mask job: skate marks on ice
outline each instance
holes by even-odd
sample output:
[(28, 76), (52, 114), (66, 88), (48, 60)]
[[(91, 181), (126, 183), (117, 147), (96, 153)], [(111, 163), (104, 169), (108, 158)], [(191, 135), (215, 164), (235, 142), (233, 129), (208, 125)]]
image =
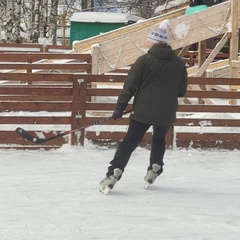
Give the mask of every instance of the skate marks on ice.
[(181, 151), (167, 151), (166, 156), (164, 171), (146, 191), (143, 187), (149, 152), (137, 149), (121, 179), (106, 197), (98, 192), (99, 182), (104, 175), (109, 161), (114, 154), (114, 150), (101, 151), (90, 148), (77, 150), (63, 149), (55, 151), (1, 151), (0, 168), (0, 239), (17, 240), (40, 240), (44, 239), (53, 240), (80, 240), (101, 239), (108, 240), (144, 240), (148, 239), (159, 240), (194, 240), (213, 239), (224, 240), (228, 239), (235, 240), (239, 239), (240, 233), (240, 213), (239, 204), (240, 200), (239, 183), (239, 152)]

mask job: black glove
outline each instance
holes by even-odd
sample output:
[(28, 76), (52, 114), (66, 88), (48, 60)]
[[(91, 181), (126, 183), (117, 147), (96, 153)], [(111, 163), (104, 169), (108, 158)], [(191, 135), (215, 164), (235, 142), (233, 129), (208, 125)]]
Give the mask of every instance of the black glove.
[(122, 111), (115, 109), (112, 116), (113, 119), (116, 120), (122, 117), (123, 115), (123, 111)]

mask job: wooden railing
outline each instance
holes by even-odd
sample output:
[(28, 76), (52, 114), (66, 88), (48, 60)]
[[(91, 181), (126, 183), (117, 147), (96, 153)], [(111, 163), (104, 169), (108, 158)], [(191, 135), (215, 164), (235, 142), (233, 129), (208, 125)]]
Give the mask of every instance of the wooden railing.
[[(0, 85), (0, 124), (1, 128), (0, 133), (0, 146), (8, 148), (37, 148), (42, 147), (46, 149), (60, 147), (62, 144), (67, 143), (75, 144), (77, 142), (75, 134), (73, 134), (67, 138), (60, 138), (40, 146), (31, 144), (23, 139), (15, 133), (15, 127), (22, 126), (32, 134), (37, 134), (39, 132), (46, 137), (58, 134), (60, 131), (73, 129), (77, 127), (75, 117), (78, 113), (78, 102), (76, 98), (78, 97), (78, 88), (74, 86), (78, 85), (78, 80), (76, 76), (72, 74), (23, 74), (7, 73), (9, 74), (0, 73), (0, 79), (7, 79), (10, 81)], [(24, 81), (32, 83), (30, 84), (19, 84)]]
[(9, 54), (4, 53), (0, 53), (0, 70), (7, 70), (12, 71), (32, 73), (33, 71), (50, 72), (64, 73), (69, 72), (75, 72), (73, 73), (82, 72), (91, 73), (91, 56), (90, 54), (56, 53), (7, 53)]
[[(240, 92), (229, 90), (231, 86), (240, 85), (240, 79), (228, 78), (189, 78), (189, 85), (198, 85), (205, 86), (207, 90), (189, 90), (186, 95), (187, 98), (192, 100), (192, 104), (181, 104), (178, 108), (178, 117), (173, 127), (168, 136), (170, 137), (169, 145), (176, 144), (177, 147), (182, 147), (191, 146), (194, 148), (213, 148), (240, 149), (240, 119), (239, 115), (240, 111), (240, 105), (231, 105), (229, 100), (233, 99), (240, 100)], [(197, 104), (197, 98), (206, 98), (211, 99), (214, 104)], [(221, 91), (217, 91), (213, 86), (224, 86)]]
[(48, 53), (65, 52), (71, 50), (71, 47), (69, 46), (48, 45), (40, 44), (36, 44), (30, 43), (32, 44), (26, 43), (19, 44), (9, 43), (0, 43), (0, 52), (10, 53), (11, 52), (19, 52), (24, 53), (22, 52), (35, 53), (41, 53), (39, 52), (45, 53), (50, 52)]
[[(169, 148), (175, 145), (178, 147), (216, 147), (232, 149), (236, 148), (240, 149), (240, 121), (239, 117), (240, 109), (239, 105), (234, 106), (229, 104), (229, 99), (240, 99), (240, 92), (228, 90), (230, 85), (240, 85), (240, 79), (228, 79), (224, 78), (220, 79), (208, 78), (189, 78), (189, 85), (198, 85), (205, 86), (207, 90), (188, 90), (185, 100), (180, 98), (180, 103), (178, 110), (178, 116), (176, 122), (169, 132), (167, 138), (167, 144)], [(117, 83), (124, 82), (125, 76), (90, 76), (84, 76), (84, 81), (80, 90), (80, 95), (86, 94), (86, 98), (91, 99), (95, 99), (101, 97), (118, 96), (121, 90), (109, 88), (107, 83), (110, 82), (115, 88)], [(82, 125), (96, 120), (96, 118), (86, 116), (86, 112), (109, 112), (110, 115), (115, 106), (115, 102), (110, 103), (106, 102), (88, 101), (82, 100), (81, 109), (83, 118), (80, 120)], [(111, 142), (123, 137), (125, 133), (121, 132), (117, 133), (110, 128), (110, 130), (95, 131), (86, 133), (86, 137), (96, 142)], [(116, 122), (110, 121), (106, 124), (119, 124), (124, 125), (128, 123), (128, 119), (124, 118)], [(216, 102), (216, 104), (209, 104), (205, 103), (204, 105), (198, 104), (198, 100), (202, 98), (212, 100), (208, 102)], [(226, 88), (221, 91), (217, 91), (211, 87), (223, 84)], [(149, 133), (145, 135), (144, 144), (150, 143), (151, 135)], [(221, 128), (220, 132), (214, 129), (216, 127)], [(238, 132), (234, 131), (234, 127), (238, 127)], [(93, 80), (96, 88), (92, 89)], [(107, 87), (103, 89), (104, 83)], [(97, 88), (98, 84), (101, 88)], [(127, 107), (131, 108), (131, 104)], [(184, 104), (185, 101), (189, 104)], [(183, 131), (180, 127), (184, 128)]]
[[(182, 58), (184, 62), (185, 62), (188, 67), (191, 67), (197, 64), (198, 62), (198, 51), (188, 51), (184, 56), (183, 58)], [(225, 59), (228, 59), (229, 57), (229, 53), (225, 53), (219, 52), (215, 58), (214, 61)], [(210, 52), (206, 52), (206, 56), (207, 58), (210, 54)]]
[[(78, 144), (84, 145), (84, 142), (88, 139), (94, 143), (111, 145), (118, 143), (124, 136), (129, 122), (128, 115), (118, 120), (109, 120), (95, 126), (84, 128), (65, 138), (59, 138), (40, 145), (35, 145), (22, 139), (14, 131), (16, 127), (22, 127), (27, 130), (32, 134), (41, 137), (50, 137), (62, 132), (79, 128), (93, 123), (111, 115), (115, 107), (116, 101), (126, 77), (122, 75), (97, 75), (75, 74), (24, 74), (0, 73), (0, 80), (10, 80), (0, 85), (0, 148), (57, 148), (64, 144), (68, 143), (73, 145)], [(179, 99), (179, 106), (177, 114), (177, 119), (173, 127), (169, 131), (167, 137), (167, 144), (169, 148), (174, 147), (184, 147), (215, 148), (240, 149), (240, 105), (230, 105), (228, 100), (235, 99), (239, 101), (240, 97), (240, 92), (228, 90), (230, 85), (240, 85), (240, 79), (222, 78), (223, 79), (209, 78), (189, 78), (189, 86), (198, 85), (205, 85), (207, 90), (190, 90), (199, 88), (189, 88), (185, 98)], [(150, 144), (152, 135), (151, 130), (145, 136), (141, 144), (143, 146)], [(198, 104), (198, 98), (210, 99), (215, 104)], [(222, 85), (221, 91), (216, 90), (212, 86)], [(32, 84), (20, 84), (21, 81), (32, 82)], [(130, 102), (128, 109), (133, 108)]]

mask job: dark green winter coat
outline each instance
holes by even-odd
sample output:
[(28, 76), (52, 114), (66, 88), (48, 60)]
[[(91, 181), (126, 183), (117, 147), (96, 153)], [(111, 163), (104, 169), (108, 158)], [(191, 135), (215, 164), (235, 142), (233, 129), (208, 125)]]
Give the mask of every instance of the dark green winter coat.
[(174, 121), (176, 117), (176, 113), (178, 102), (178, 97), (182, 97), (186, 93), (187, 85), (187, 73), (185, 65), (183, 62), (167, 44), (155, 44), (146, 54), (139, 57), (130, 69), (121, 94), (118, 99), (116, 106), (116, 110), (120, 111), (124, 111), (130, 99), (134, 96), (133, 105), (133, 110), (130, 118), (140, 122), (158, 126), (162, 126), (171, 125)]

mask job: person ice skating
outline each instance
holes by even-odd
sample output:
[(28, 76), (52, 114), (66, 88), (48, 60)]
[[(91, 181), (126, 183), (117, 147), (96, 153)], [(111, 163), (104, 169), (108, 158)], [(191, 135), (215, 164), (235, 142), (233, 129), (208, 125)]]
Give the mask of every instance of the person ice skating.
[(189, 2), (189, 6), (192, 7), (202, 5), (205, 3), (203, 1), (205, 0), (190, 0)]
[(147, 46), (150, 48), (147, 53), (139, 57), (130, 69), (121, 93), (118, 99), (112, 116), (115, 120), (121, 118), (131, 98), (134, 96), (133, 107), (130, 117), (130, 122), (126, 135), (120, 144), (107, 170), (106, 177), (100, 183), (100, 191), (106, 195), (109, 190), (113, 188), (117, 181), (121, 178), (123, 173), (132, 153), (139, 144), (147, 130), (152, 126), (153, 130), (151, 150), (149, 164), (146, 175), (144, 179), (146, 183), (146, 188), (155, 181), (155, 180), (163, 171), (163, 159), (165, 151), (165, 137), (169, 128), (175, 120), (178, 102), (178, 98), (185, 95), (187, 87), (187, 72), (184, 62), (177, 56), (168, 43), (169, 41), (167, 28), (170, 22), (166, 19), (159, 24), (157, 28), (150, 33), (147, 38)]
[(205, 5), (209, 7), (211, 7), (211, 6), (219, 4), (227, 0), (190, 0), (189, 2), (189, 6), (192, 7), (203, 5)]

